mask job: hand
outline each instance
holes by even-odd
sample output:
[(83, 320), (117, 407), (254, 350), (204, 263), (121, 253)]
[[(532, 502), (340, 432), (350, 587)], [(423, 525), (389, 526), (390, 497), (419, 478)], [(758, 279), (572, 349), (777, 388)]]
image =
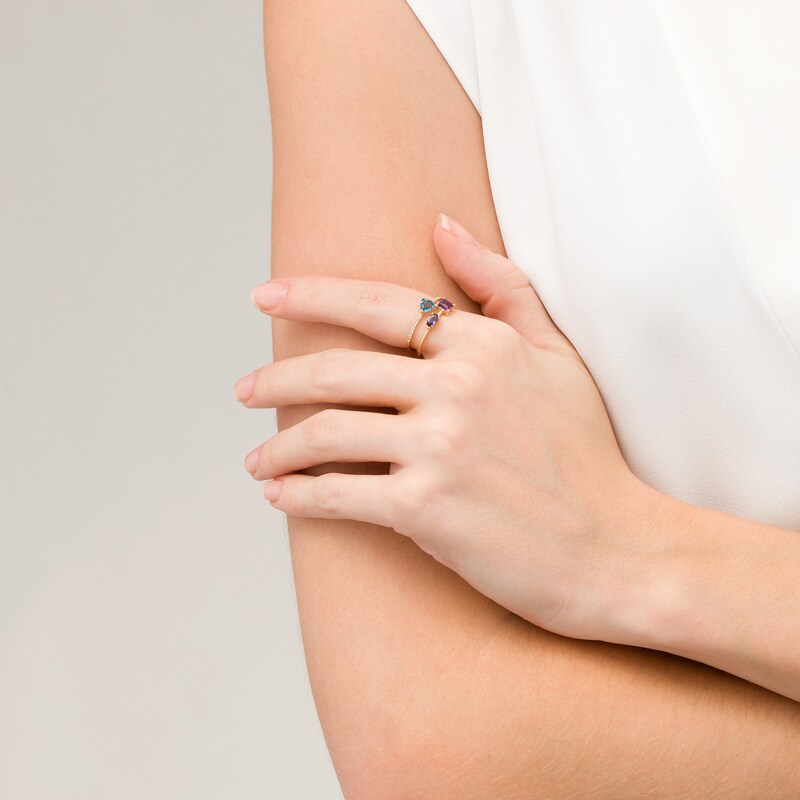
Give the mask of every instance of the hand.
[[(434, 229), (434, 244), (447, 273), (482, 308), (484, 316), (455, 308), (427, 334), (421, 359), (406, 349), (406, 339), (424, 292), (391, 283), (320, 276), (295, 276), (256, 288), (253, 302), (274, 317), (347, 326), (401, 350), (397, 354), (339, 348), (276, 361), (237, 381), (235, 394), (249, 409), (320, 403), (397, 408), (398, 414), (327, 408), (278, 433), (248, 455), (245, 465), (255, 479), (266, 480), (265, 495), (284, 513), (298, 516), (353, 519), (395, 529), (500, 605), (550, 631), (577, 638), (622, 641), (625, 635), (621, 621), (647, 581), (650, 551), (642, 527), (657, 504), (658, 494), (633, 476), (622, 457), (598, 389), (581, 357), (551, 319), (525, 275), (512, 262), (482, 246), (452, 220)], [(326, 462), (390, 462), (389, 475), (298, 474), (299, 470)], [(286, 287), (285, 297), (267, 306), (268, 287)], [(412, 344), (420, 341), (427, 315), (418, 324)]]

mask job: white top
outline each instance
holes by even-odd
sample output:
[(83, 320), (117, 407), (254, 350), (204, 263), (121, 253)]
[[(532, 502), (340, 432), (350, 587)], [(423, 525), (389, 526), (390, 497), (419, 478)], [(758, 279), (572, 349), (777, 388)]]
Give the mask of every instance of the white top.
[(525, 271), (554, 320), (581, 353), (601, 391), (630, 469), (649, 484), (680, 499), (800, 531), (800, 46), (800, 3), (710, 0), (593, 0), (592, 4), (554, 0), (407, 0), (455, 73), (482, 118), (485, 149), (495, 207), (508, 256)]
[(796, 348), (800, 351), (800, 47), (800, 4), (795, 0), (765, 3), (761, 0), (658, 0), (656, 5), (694, 105), (726, 185), (763, 291)]

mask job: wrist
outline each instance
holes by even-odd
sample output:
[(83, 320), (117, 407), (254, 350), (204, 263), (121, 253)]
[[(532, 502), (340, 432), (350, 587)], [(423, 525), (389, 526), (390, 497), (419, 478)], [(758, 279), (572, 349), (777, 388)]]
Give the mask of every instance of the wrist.
[(617, 631), (615, 641), (622, 644), (676, 652), (688, 633), (684, 610), (692, 607), (688, 596), (697, 584), (692, 576), (694, 568), (688, 547), (695, 513), (701, 509), (660, 492), (636, 478), (634, 484), (622, 502), (616, 524), (617, 540), (623, 542), (615, 609), (612, 613)]

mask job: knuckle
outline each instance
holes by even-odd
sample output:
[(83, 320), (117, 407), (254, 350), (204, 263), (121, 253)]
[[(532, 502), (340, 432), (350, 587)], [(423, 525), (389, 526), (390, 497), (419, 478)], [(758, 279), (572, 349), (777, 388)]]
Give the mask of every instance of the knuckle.
[(462, 443), (466, 434), (465, 426), (460, 417), (438, 414), (440, 415), (430, 415), (423, 431), (423, 438), (426, 449), (433, 458), (447, 457), (453, 449)]
[(256, 373), (256, 377), (251, 397), (249, 403), (257, 402), (262, 406), (270, 407), (274, 402), (275, 398), (274, 387), (274, 371), (275, 367), (273, 363), (259, 369)]
[(500, 320), (487, 317), (486, 334), (483, 341), (490, 347), (492, 352), (495, 353), (499, 350), (503, 352), (517, 347), (519, 343), (520, 337), (519, 333), (510, 325)]
[(332, 473), (326, 473), (315, 478), (312, 484), (312, 500), (317, 508), (327, 513), (331, 514), (335, 513), (341, 508), (342, 502), (342, 497), (340, 484), (336, 479), (336, 475)]
[(276, 378), (276, 371), (280, 372), (280, 367), (273, 363), (261, 368), (256, 376), (256, 382), (253, 392), (252, 400), (258, 402), (261, 407), (275, 407), (279, 401), (280, 393), (278, 390), (280, 384)]
[(381, 312), (386, 306), (390, 297), (389, 288), (377, 282), (367, 283), (367, 284), (359, 290), (357, 302), (359, 307), (369, 313)]
[(346, 371), (345, 359), (347, 351), (343, 348), (335, 348), (321, 353), (314, 360), (309, 371), (311, 388), (315, 397), (323, 401), (331, 396), (341, 383), (341, 377)]
[(407, 530), (414, 530), (417, 526), (415, 521), (425, 519), (432, 507), (434, 496), (434, 488), (431, 480), (427, 473), (422, 471), (416, 471), (398, 482), (398, 487), (395, 499), (395, 514), (398, 521), (396, 529), (399, 533), (403, 533)]
[(258, 475), (263, 478), (272, 477), (275, 463), (274, 458), (275, 441), (280, 437), (276, 435), (267, 440), (261, 448), (258, 465)]
[(302, 280), (298, 280), (298, 285), (301, 286), (309, 304), (313, 306), (321, 305), (325, 304), (330, 285), (329, 276), (325, 275), (312, 275), (310, 276), (303, 276)]
[(339, 415), (337, 409), (324, 409), (309, 418), (305, 427), (305, 435), (306, 445), (311, 452), (319, 456), (327, 454), (333, 446), (337, 432)]
[(437, 391), (441, 388), (451, 396), (461, 400), (467, 397), (479, 397), (483, 395), (487, 387), (488, 381), (486, 369), (477, 364), (467, 360), (457, 360), (443, 363), (442, 366), (444, 375), (437, 376)]

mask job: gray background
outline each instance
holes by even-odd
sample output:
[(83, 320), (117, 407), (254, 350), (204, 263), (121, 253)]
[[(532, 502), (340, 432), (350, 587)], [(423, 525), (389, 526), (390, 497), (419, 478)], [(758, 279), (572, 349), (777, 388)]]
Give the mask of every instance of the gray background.
[(246, 452), (275, 431), (275, 410), (247, 411), (232, 400), (233, 381), (271, 358), (268, 322), (248, 302), (251, 288), (269, 277), (270, 135), (259, 0), (0, 0), (0, 324), (2, 331), (0, 454), (0, 796), (9, 800), (153, 798), (341, 798), (312, 701), (298, 627), (283, 514), (267, 505), (241, 463)]

